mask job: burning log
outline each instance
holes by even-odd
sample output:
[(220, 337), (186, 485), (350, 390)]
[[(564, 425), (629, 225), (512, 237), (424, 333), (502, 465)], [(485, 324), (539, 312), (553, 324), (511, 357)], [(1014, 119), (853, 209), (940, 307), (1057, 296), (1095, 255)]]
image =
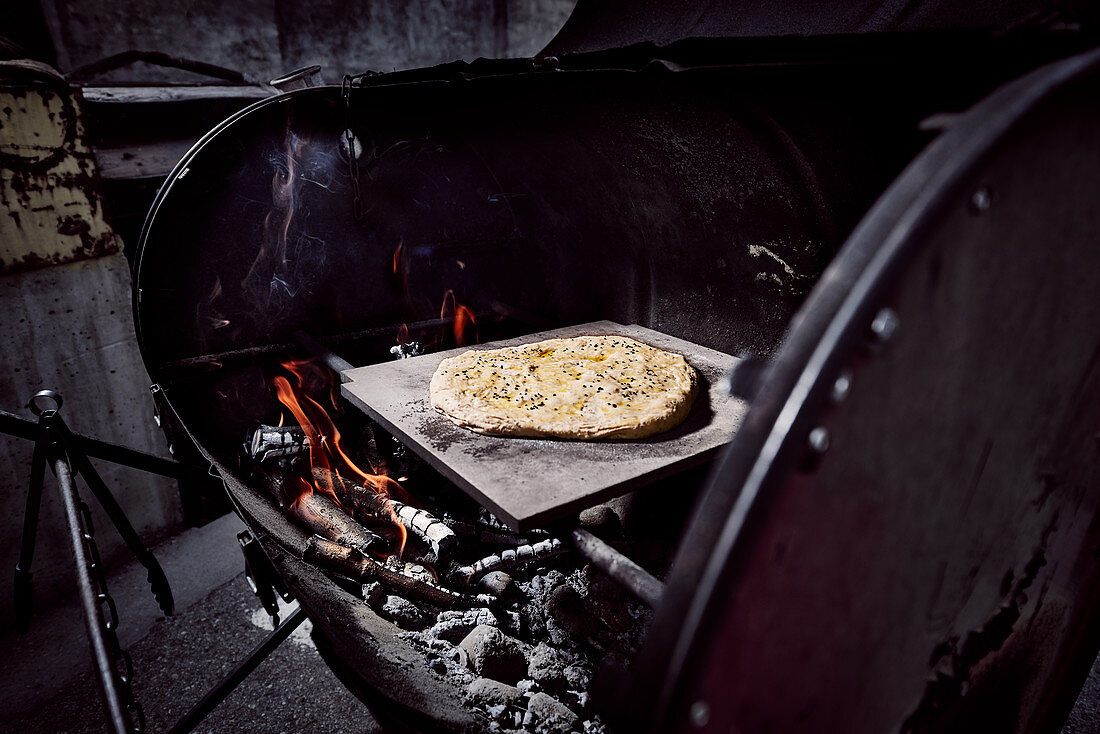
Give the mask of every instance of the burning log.
[(496, 603), (496, 599), (486, 594), (471, 595), (452, 591), (388, 567), (357, 549), (332, 542), (315, 534), (308, 540), (304, 555), (305, 560), (361, 582), (376, 580), (405, 595), (440, 606), (449, 607), (483, 607)]
[(293, 458), (308, 454), (310, 444), (309, 439), (304, 430), (298, 426), (278, 426), (260, 425), (253, 433), (249, 453), (255, 463), (260, 464), (273, 459), (286, 458)]
[(379, 550), (387, 545), (384, 539), (365, 528), (345, 513), (327, 496), (314, 492), (308, 492), (287, 507), (287, 513), (304, 526), (318, 535), (342, 546), (349, 550), (356, 550), (365, 554), (372, 550)]
[[(332, 481), (333, 489), (340, 501), (362, 515), (382, 519), (395, 519), (405, 528), (430, 547), (436, 558), (441, 558), (455, 547), (458, 541), (454, 532), (445, 524), (428, 512), (388, 497), (367, 486), (357, 484), (339, 477), (334, 477)], [(319, 482), (326, 480), (315, 472)]]
[(405, 359), (416, 356), (422, 355), (426, 351), (420, 343), (416, 341), (412, 341), (401, 344), (399, 344), (390, 348), (390, 353), (394, 355), (397, 359)]
[(409, 531), (422, 541), (429, 545), (437, 558), (441, 558), (452, 550), (457, 543), (457, 538), (452, 530), (425, 510), (416, 508), (396, 500), (365, 490), (361, 494), (361, 503), (355, 507), (362, 507), (376, 517), (387, 517), (392, 515)]
[(497, 554), (493, 554), (477, 561), (473, 565), (458, 567), (452, 574), (455, 579), (461, 579), (469, 583), (477, 580), (482, 576), (492, 571), (500, 571), (510, 569), (533, 561), (542, 560), (558, 555), (566, 550), (559, 540), (552, 537), (534, 544), (522, 545), (513, 549), (506, 549)]
[(442, 521), (457, 534), (475, 540), (480, 543), (504, 545), (526, 545), (537, 539), (541, 540), (550, 536), (546, 530), (532, 529), (523, 535), (518, 534), (490, 513), (482, 509), (478, 517), (467, 520), (460, 520), (448, 514), (443, 514)]

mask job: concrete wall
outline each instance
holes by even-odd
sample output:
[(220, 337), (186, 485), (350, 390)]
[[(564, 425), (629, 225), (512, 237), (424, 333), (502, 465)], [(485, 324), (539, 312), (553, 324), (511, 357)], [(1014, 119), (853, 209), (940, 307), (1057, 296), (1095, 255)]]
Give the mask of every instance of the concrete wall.
[[(58, 390), (64, 397), (62, 412), (71, 430), (167, 457), (164, 441), (152, 418), (153, 406), (147, 390), (149, 381), (138, 351), (131, 318), (129, 268), (121, 252), (106, 256), (0, 276), (0, 408), (33, 417), (22, 405), (42, 387)], [(183, 520), (176, 483), (172, 481), (93, 459), (104, 480), (148, 544), (176, 530)], [(11, 574), (17, 564), (32, 452), (32, 441), (0, 435), (0, 501), (7, 510), (0, 519), (0, 568), (9, 591), (0, 595), (0, 622), (7, 627), (12, 617)], [(72, 558), (65, 530), (64, 510), (51, 472), (47, 472), (33, 568), (38, 610), (75, 590)], [(80, 494), (92, 508), (98, 546), (109, 568), (125, 553), (121, 540), (83, 483)]]
[[(369, 70), (386, 71), (479, 57), (531, 56), (543, 47), (564, 23), (576, 0), (358, 0), (305, 3), (288, 0), (195, 0), (181, 4), (155, 0), (42, 0), (42, 7), (58, 52), (58, 64), (63, 73), (101, 58), (130, 49), (155, 50), (236, 69), (257, 81), (265, 81), (295, 68), (314, 63), (323, 65), (326, 81), (337, 84), (343, 74)], [(196, 79), (190, 75), (144, 67), (119, 70), (104, 80), (143, 80)]]

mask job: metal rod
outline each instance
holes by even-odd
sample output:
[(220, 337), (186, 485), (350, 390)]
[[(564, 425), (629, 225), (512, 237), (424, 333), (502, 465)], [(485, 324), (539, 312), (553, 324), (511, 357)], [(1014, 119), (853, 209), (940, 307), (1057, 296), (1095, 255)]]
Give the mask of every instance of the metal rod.
[(64, 505), (77, 574), (78, 588), (86, 625), (99, 680), (103, 691), (110, 729), (117, 734), (124, 734), (131, 729), (119, 696), (115, 675), (101, 623), (101, 614), (88, 570), (88, 560), (85, 549), (77, 506), (77, 496), (72, 474), (66, 459), (62, 457), (54, 460), (54, 468)]
[(188, 734), (200, 723), (264, 660), (308, 617), (300, 606), (270, 634), (225, 678), (211, 690), (170, 730), (168, 734)]
[(647, 572), (633, 561), (586, 530), (576, 528), (572, 535), (575, 547), (578, 553), (587, 559), (621, 587), (630, 592), (650, 607), (655, 609), (664, 592), (664, 584)]
[(293, 333), (294, 340), (335, 372), (340, 374), (342, 383), (349, 379), (344, 377), (343, 373), (354, 368), (354, 365), (340, 357), (326, 346), (303, 331), (299, 330)]
[[(168, 362), (162, 366), (167, 370), (179, 370), (206, 367), (216, 368), (225, 363), (254, 358), (270, 354), (284, 353), (304, 345), (296, 340), (291, 342), (279, 343), (213, 353), (184, 358)], [(347, 332), (324, 337), (326, 342), (333, 343), (356, 342), (365, 339), (384, 337), (388, 340), (394, 339), (400, 329), (397, 325), (364, 329), (353, 332)], [(405, 323), (410, 335), (422, 334), (443, 328), (453, 327), (454, 317), (431, 319)], [(497, 312), (489, 311), (475, 314), (475, 321), (487, 320), (500, 316)], [(546, 322), (542, 319), (540, 325)]]
[(33, 608), (33, 582), (31, 570), (35, 548), (38, 520), (44, 486), (44, 478), (49, 437), (48, 422), (44, 421), (37, 426), (37, 436), (32, 457), (31, 475), (24, 519), (24, 529), (21, 541), (20, 555), (15, 571), (14, 594), (14, 608), (17, 630), (21, 633), (26, 633), (29, 629)]
[(138, 560), (147, 570), (147, 580), (150, 584), (152, 592), (162, 611), (169, 616), (174, 612), (174, 601), (169, 582), (154, 554), (150, 551), (132, 525), (121, 507), (86, 455), (75, 449), (72, 435), (58, 414), (51, 420), (62, 445), (74, 465), (76, 472), (81, 475), (125, 543)]
[[(102, 459), (151, 473), (175, 479), (180, 479), (184, 472), (180, 463), (137, 450), (112, 444), (79, 434), (70, 434), (72, 447), (89, 456)], [(0, 409), (0, 432), (22, 438), (35, 440), (38, 430), (38, 422)]]

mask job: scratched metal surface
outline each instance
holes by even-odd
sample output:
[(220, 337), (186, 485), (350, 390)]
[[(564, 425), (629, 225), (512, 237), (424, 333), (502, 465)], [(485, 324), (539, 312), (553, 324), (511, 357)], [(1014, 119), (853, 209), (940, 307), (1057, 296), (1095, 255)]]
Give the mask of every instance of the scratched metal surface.
[(722, 394), (720, 379), (736, 362), (737, 358), (635, 325), (626, 326), (605, 320), (479, 345), (473, 349), (488, 349), (523, 344), (550, 338), (590, 334), (629, 336), (657, 347), (682, 354), (701, 376), (701, 390), (686, 421), (674, 430), (647, 439), (622, 441), (585, 441), (485, 436), (459, 427), (430, 407), (428, 396), (430, 378), (442, 359), (465, 352), (466, 348), (358, 368), (343, 373), (351, 380), (341, 386), (345, 396), (466, 492), (516, 529), (533, 527), (611, 498), (703, 461), (732, 437), (748, 406), (743, 400)]

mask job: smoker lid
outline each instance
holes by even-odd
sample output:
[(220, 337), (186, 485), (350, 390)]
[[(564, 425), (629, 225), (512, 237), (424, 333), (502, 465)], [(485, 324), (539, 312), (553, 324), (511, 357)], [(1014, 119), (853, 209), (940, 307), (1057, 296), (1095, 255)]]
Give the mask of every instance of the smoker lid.
[(1086, 0), (1055, 2), (1051, 0), (983, 0), (961, 3), (954, 0), (925, 0), (921, 2), (902, 2), (898, 0), (846, 0), (842, 2), (821, 3), (816, 0), (790, 0), (781, 3), (770, 0), (713, 0), (704, 3), (693, 0), (579, 0), (568, 21), (539, 55), (543, 57), (604, 50), (644, 43), (666, 45), (688, 38), (752, 38), (788, 36), (816, 36), (924, 31), (969, 30), (1001, 31), (1030, 26), (1055, 27), (1070, 24), (1095, 27), (1099, 10)]

